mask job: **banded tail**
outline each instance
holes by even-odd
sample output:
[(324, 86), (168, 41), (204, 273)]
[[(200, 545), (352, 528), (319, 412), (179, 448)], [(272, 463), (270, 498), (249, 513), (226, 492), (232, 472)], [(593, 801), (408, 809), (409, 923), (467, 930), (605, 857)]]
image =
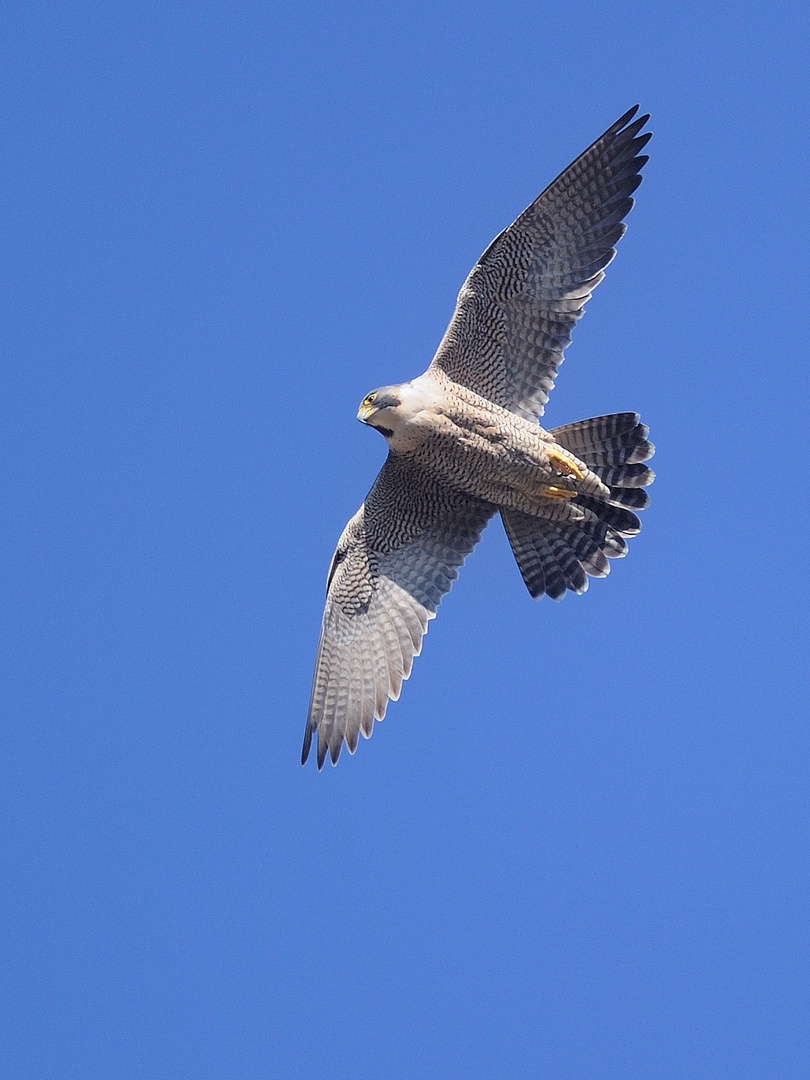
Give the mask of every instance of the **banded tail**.
[(644, 488), (653, 482), (655, 473), (644, 464), (655, 452), (647, 437), (649, 432), (636, 413), (626, 412), (587, 419), (550, 430), (557, 443), (581, 461), (610, 491), (604, 496), (580, 494), (566, 503), (549, 502), (554, 518), (531, 516), (513, 509), (501, 508), (501, 516), (523, 579), (532, 597), (538, 598), (545, 593), (559, 601), (568, 589), (579, 594), (587, 590), (589, 576), (604, 577), (609, 573), (609, 559), (623, 557), (627, 552), (626, 538), (638, 534), (641, 524), (635, 512), (649, 506), (649, 497)]

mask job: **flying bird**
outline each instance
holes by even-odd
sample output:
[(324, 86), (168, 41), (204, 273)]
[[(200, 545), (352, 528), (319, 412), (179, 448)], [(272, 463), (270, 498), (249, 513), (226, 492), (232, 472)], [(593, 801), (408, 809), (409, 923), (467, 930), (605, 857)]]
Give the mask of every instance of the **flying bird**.
[(626, 555), (626, 539), (641, 529), (636, 512), (649, 504), (646, 488), (655, 476), (645, 463), (655, 451), (634, 411), (605, 415), (547, 430), (538, 425), (573, 327), (615, 253), (647, 156), (640, 153), (652, 133), (640, 133), (650, 116), (636, 117), (637, 105), (619, 119), (552, 182), (487, 248), (463, 284), (451, 322), (427, 371), (410, 382), (375, 389), (362, 400), (357, 418), (384, 435), (389, 454), (363, 505), (346, 526), (332, 559), (302, 755), (306, 762), (316, 732), (318, 769), (329, 755), (336, 765), (344, 741), (353, 754), (361, 732), (367, 739), (408, 676), (430, 621), (489, 520), (499, 512), (524, 581), (533, 598), (585, 592), (589, 577), (606, 577), (611, 559)]

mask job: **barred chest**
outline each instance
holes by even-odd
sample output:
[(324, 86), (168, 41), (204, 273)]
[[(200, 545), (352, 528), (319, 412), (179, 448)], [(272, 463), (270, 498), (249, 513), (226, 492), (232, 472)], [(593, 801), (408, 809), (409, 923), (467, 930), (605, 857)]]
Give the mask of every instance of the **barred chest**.
[(548, 449), (554, 441), (538, 426), (523, 428), (520, 423), (503, 423), (491, 412), (455, 414), (443, 411), (409, 432), (407, 426), (402, 432), (409, 457), (446, 484), (489, 501), (512, 505), (514, 492), (535, 493), (554, 475), (554, 468), (549, 459)]

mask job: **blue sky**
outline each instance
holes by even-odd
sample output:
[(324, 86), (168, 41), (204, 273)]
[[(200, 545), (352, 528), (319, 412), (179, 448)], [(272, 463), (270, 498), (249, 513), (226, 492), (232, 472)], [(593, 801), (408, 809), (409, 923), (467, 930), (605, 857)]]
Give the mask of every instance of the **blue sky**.
[[(808, 995), (807, 482), (808, 19), (804, 4), (265, 3), (220, 3), (12, 3), (4, 8), (0, 410), (2, 598), (3, 1027), (2, 1076), (56, 1080), (371, 1078), (747, 1080), (806, 1076)], [(636, 100), (652, 114), (651, 159), (617, 257), (579, 325), (546, 414), (549, 426), (612, 410), (639, 409), (658, 448), (653, 503), (628, 557), (584, 596), (531, 602), (498, 524), (491, 525), (432, 625), (412, 678), (371, 741), (320, 774), (298, 762), (329, 559), (342, 527), (364, 497), (384, 457), (383, 440), (354, 420), (358, 402), (372, 387), (413, 377), (427, 366), (474, 259), (555, 174)]]

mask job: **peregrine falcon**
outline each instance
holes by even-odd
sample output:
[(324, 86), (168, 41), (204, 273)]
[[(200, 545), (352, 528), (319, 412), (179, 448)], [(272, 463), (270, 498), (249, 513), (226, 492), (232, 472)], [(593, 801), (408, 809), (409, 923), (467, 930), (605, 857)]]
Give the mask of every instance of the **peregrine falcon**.
[(626, 539), (641, 529), (635, 512), (647, 506), (653, 472), (644, 464), (655, 451), (636, 412), (605, 415), (546, 430), (538, 424), (575, 323), (615, 253), (647, 156), (639, 154), (652, 133), (640, 133), (650, 116), (636, 117), (637, 105), (620, 118), (549, 185), (487, 248), (463, 284), (451, 322), (427, 371), (410, 382), (378, 388), (362, 399), (357, 418), (382, 433), (388, 445), (388, 457), (362, 506), (346, 526), (332, 559), (302, 755), (305, 763), (316, 731), (318, 770), (328, 754), (336, 765), (344, 740), (353, 754), (361, 732), (367, 739), (408, 676), (430, 621), (490, 518), (499, 512), (522, 577), (533, 598), (585, 592), (589, 577), (606, 577), (611, 559), (626, 555)]

